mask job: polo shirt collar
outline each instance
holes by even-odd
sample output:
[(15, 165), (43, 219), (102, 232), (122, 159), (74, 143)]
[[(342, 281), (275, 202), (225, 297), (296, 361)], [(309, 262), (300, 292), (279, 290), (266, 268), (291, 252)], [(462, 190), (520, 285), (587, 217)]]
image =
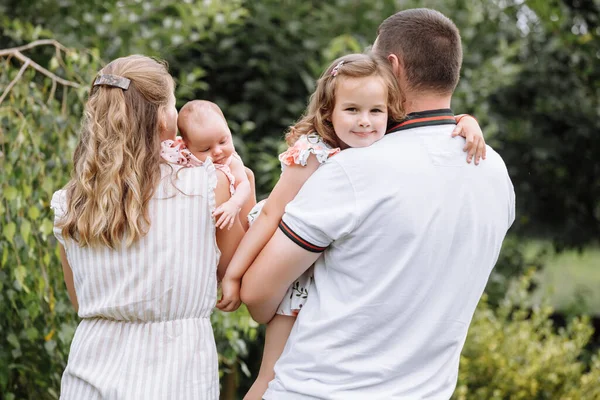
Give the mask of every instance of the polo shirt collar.
[(387, 133), (391, 133), (403, 130), (427, 126), (456, 124), (454, 115), (451, 109), (446, 109), (428, 110), (424, 111), (409, 113), (404, 120), (396, 124), (394, 124), (388, 129)]

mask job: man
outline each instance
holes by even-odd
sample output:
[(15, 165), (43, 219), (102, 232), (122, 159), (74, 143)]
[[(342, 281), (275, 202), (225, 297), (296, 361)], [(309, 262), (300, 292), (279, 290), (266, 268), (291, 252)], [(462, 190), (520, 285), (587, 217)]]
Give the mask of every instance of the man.
[(439, 12), (427, 9), (401, 11), (381, 23), (373, 51), (388, 59), (406, 97), (407, 120), (392, 128), (384, 138), (370, 147), (346, 150), (332, 158), (312, 176), (292, 203), (287, 206), (280, 228), (243, 278), (242, 298), (257, 321), (269, 320), (290, 283), (316, 261), (313, 286), (275, 369), (275, 376), (263, 398), (292, 400), (299, 399), (450, 399), (456, 385), (460, 355), (474, 311), (498, 256), (504, 236), (514, 219), (514, 190), (500, 155), (488, 148), (486, 161), (477, 166), (465, 163), (463, 156), (464, 140), (450, 137), (455, 122), (450, 107), (452, 94), (458, 82), (462, 55), (459, 33), (454, 24)]

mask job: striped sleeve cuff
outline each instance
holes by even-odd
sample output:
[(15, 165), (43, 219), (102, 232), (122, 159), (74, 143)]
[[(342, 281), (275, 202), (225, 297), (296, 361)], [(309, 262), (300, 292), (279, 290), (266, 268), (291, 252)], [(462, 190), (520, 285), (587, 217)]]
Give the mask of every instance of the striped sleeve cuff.
[(308, 251), (316, 253), (320, 253), (324, 251), (326, 247), (317, 246), (309, 242), (302, 238), (297, 234), (287, 225), (282, 221), (281, 221), (279, 225), (279, 229), (291, 240), (299, 246)]

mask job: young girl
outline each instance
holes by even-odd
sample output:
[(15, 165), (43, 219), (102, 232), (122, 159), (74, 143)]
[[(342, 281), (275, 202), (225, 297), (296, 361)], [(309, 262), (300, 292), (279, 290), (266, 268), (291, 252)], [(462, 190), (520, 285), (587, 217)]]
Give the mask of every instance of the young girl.
[[(228, 267), (222, 283), (223, 297), (216, 306), (223, 311), (234, 311), (240, 304), (239, 294), (241, 277), (274, 233), (284, 212), (285, 207), (296, 195), (306, 180), (330, 157), (347, 148), (369, 146), (385, 135), (388, 121), (401, 121), (405, 116), (401, 107), (402, 101), (396, 80), (386, 61), (364, 54), (353, 54), (338, 59), (324, 72), (310, 101), (306, 115), (285, 135), (290, 148), (279, 157), (283, 170), (279, 181), (242, 241)], [(297, 314), (306, 299), (312, 274), (309, 270), (289, 288), (275, 316), (269, 323), (267, 327), (263, 358), (258, 378), (244, 399), (261, 399), (273, 374), (273, 367), (282, 351)], [(469, 131), (481, 134), (476, 121), (469, 119)], [(260, 202), (251, 213), (251, 218), (259, 212)]]
[(243, 226), (247, 231), (248, 225), (247, 215), (256, 202), (253, 185), (250, 180), (242, 160), (235, 151), (231, 133), (221, 109), (214, 103), (201, 100), (194, 100), (185, 104), (179, 112), (177, 123), (181, 137), (161, 142), (161, 155), (167, 162), (189, 167), (201, 166), (210, 156), (216, 168), (225, 173), (230, 182), (231, 199), (226, 202), (214, 211), (213, 216), (221, 215), (215, 225), (222, 229), (226, 227), (231, 228), (238, 214)]

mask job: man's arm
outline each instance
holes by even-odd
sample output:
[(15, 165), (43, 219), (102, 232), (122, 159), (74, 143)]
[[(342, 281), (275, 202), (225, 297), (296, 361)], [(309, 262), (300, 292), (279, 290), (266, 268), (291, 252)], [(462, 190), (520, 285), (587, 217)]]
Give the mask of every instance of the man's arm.
[(240, 290), (242, 277), (259, 254), (265, 247), (276, 231), (288, 203), (293, 200), (303, 185), (320, 165), (315, 155), (308, 157), (307, 166), (292, 165), (285, 168), (277, 184), (269, 196), (268, 200), (257, 217), (252, 226), (247, 232), (237, 249), (228, 267), (222, 286), (222, 298), (217, 304), (218, 308), (224, 311), (234, 311), (240, 304)]
[(277, 230), (271, 239), (255, 260), (242, 278), (241, 299), (247, 306), (253, 318), (260, 323), (267, 323), (272, 319), (289, 286), (317, 260), (321, 253), (317, 253), (306, 250), (298, 245), (285, 235), (281, 230)]
[(332, 161), (318, 168), (304, 184), (292, 202), (287, 204), (284, 215), (278, 229), (254, 261), (242, 279), (241, 298), (247, 305), (254, 319), (259, 322), (268, 322), (273, 316), (287, 289), (319, 256), (331, 244), (351, 232), (357, 221), (355, 192), (346, 172), (341, 166)]

